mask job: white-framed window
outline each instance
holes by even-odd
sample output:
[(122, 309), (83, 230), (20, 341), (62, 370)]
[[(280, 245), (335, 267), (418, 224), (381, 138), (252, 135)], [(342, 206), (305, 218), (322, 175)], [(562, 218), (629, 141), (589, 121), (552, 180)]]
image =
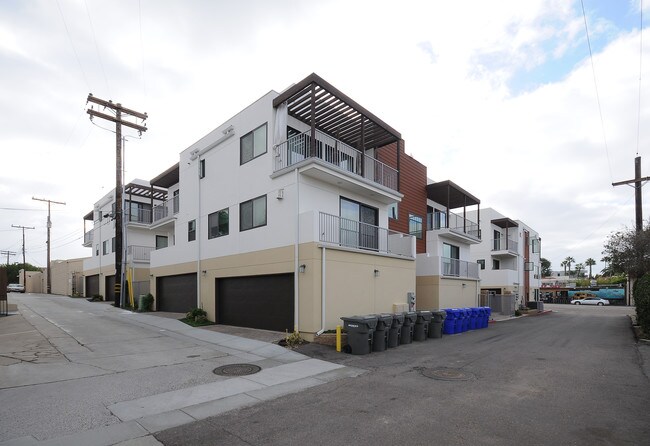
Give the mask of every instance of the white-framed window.
[(418, 239), (423, 239), (423, 217), (413, 214), (409, 214), (409, 234), (414, 236)]
[(190, 220), (192, 221), (188, 221), (188, 242), (194, 241), (196, 238), (196, 220)]

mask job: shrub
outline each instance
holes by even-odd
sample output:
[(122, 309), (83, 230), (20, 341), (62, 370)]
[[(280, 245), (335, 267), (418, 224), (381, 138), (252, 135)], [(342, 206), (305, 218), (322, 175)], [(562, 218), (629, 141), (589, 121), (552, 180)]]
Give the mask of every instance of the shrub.
[(644, 276), (637, 280), (634, 286), (634, 299), (636, 307), (637, 322), (638, 324), (646, 335), (650, 334), (650, 274), (645, 274)]
[(201, 323), (207, 321), (207, 312), (204, 310), (200, 308), (195, 308), (186, 314), (186, 319), (187, 319), (196, 323)]
[(147, 312), (152, 310), (152, 306), (154, 301), (154, 296), (150, 293), (148, 293), (148, 294), (142, 297), (142, 300), (140, 306), (139, 311)]

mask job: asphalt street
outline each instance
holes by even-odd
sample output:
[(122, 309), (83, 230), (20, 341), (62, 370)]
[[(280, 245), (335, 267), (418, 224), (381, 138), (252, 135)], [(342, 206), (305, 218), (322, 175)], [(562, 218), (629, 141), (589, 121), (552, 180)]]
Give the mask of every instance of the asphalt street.
[(622, 307), (578, 307), (555, 305), (552, 313), (491, 323), (489, 328), (403, 346), (383, 352), (362, 356), (338, 354), (331, 349), (309, 345), (299, 350), (314, 357), (367, 370), (363, 375), (339, 380), (260, 404), (159, 432), (154, 435), (163, 445), (338, 445), (347, 444), (542, 445), (555, 444), (588, 445), (633, 445), (650, 444), (650, 382), (648, 378), (650, 346), (636, 344), (627, 315), (634, 309)]

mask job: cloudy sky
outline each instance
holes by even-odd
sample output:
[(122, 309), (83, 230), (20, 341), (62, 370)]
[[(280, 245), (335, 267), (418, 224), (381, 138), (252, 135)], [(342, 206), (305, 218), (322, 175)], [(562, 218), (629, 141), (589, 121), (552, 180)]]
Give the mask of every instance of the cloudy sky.
[[(557, 0), (443, 1), (328, 1), (4, 0), (0, 2), (0, 154), (0, 249), (19, 253), (9, 261), (21, 261), (22, 234), (11, 225), (35, 226), (26, 232), (26, 261), (43, 267), (46, 263), (46, 203), (31, 200), (33, 196), (67, 203), (52, 206), (52, 260), (90, 256), (90, 248), (83, 248), (83, 217), (97, 200), (114, 187), (115, 143), (108, 122), (91, 123), (86, 114), (88, 92), (149, 115), (147, 132), (140, 138), (131, 130), (126, 145), (126, 179), (151, 179), (178, 161), (178, 153), (271, 89), (280, 91), (314, 71), (402, 133), (408, 153), (425, 164), (433, 180), (451, 180), (481, 199), (481, 208), (491, 207), (538, 230), (542, 238), (542, 253), (556, 270), (569, 254), (579, 262), (591, 257), (600, 262), (603, 242), (612, 231), (634, 226), (634, 188), (627, 186), (612, 187), (612, 182), (633, 178), (636, 152), (642, 156), (643, 175), (650, 175), (650, 34), (647, 29), (650, 1), (644, 2), (643, 33), (639, 0), (584, 0), (588, 36), (581, 1)], [(650, 190), (644, 189), (645, 218), (650, 217)]]

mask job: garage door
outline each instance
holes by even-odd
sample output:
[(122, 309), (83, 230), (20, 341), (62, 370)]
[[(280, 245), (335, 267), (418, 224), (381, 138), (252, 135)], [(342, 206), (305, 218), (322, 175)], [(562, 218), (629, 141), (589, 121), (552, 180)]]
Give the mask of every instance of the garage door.
[(216, 286), (217, 294), (216, 298), (217, 322), (222, 324), (279, 331), (293, 331), (294, 315), (294, 283), (293, 274), (254, 276), (216, 279)]
[(115, 279), (116, 275), (111, 275), (113, 276), (107, 276), (105, 279), (105, 301), (115, 302), (115, 284), (116, 280)]
[(86, 297), (92, 297), (99, 294), (99, 275), (94, 275), (90, 276), (85, 276), (85, 293)]
[(186, 313), (197, 306), (196, 296), (197, 292), (196, 273), (189, 274), (159, 277), (157, 278), (156, 305), (156, 310), (161, 311)]

